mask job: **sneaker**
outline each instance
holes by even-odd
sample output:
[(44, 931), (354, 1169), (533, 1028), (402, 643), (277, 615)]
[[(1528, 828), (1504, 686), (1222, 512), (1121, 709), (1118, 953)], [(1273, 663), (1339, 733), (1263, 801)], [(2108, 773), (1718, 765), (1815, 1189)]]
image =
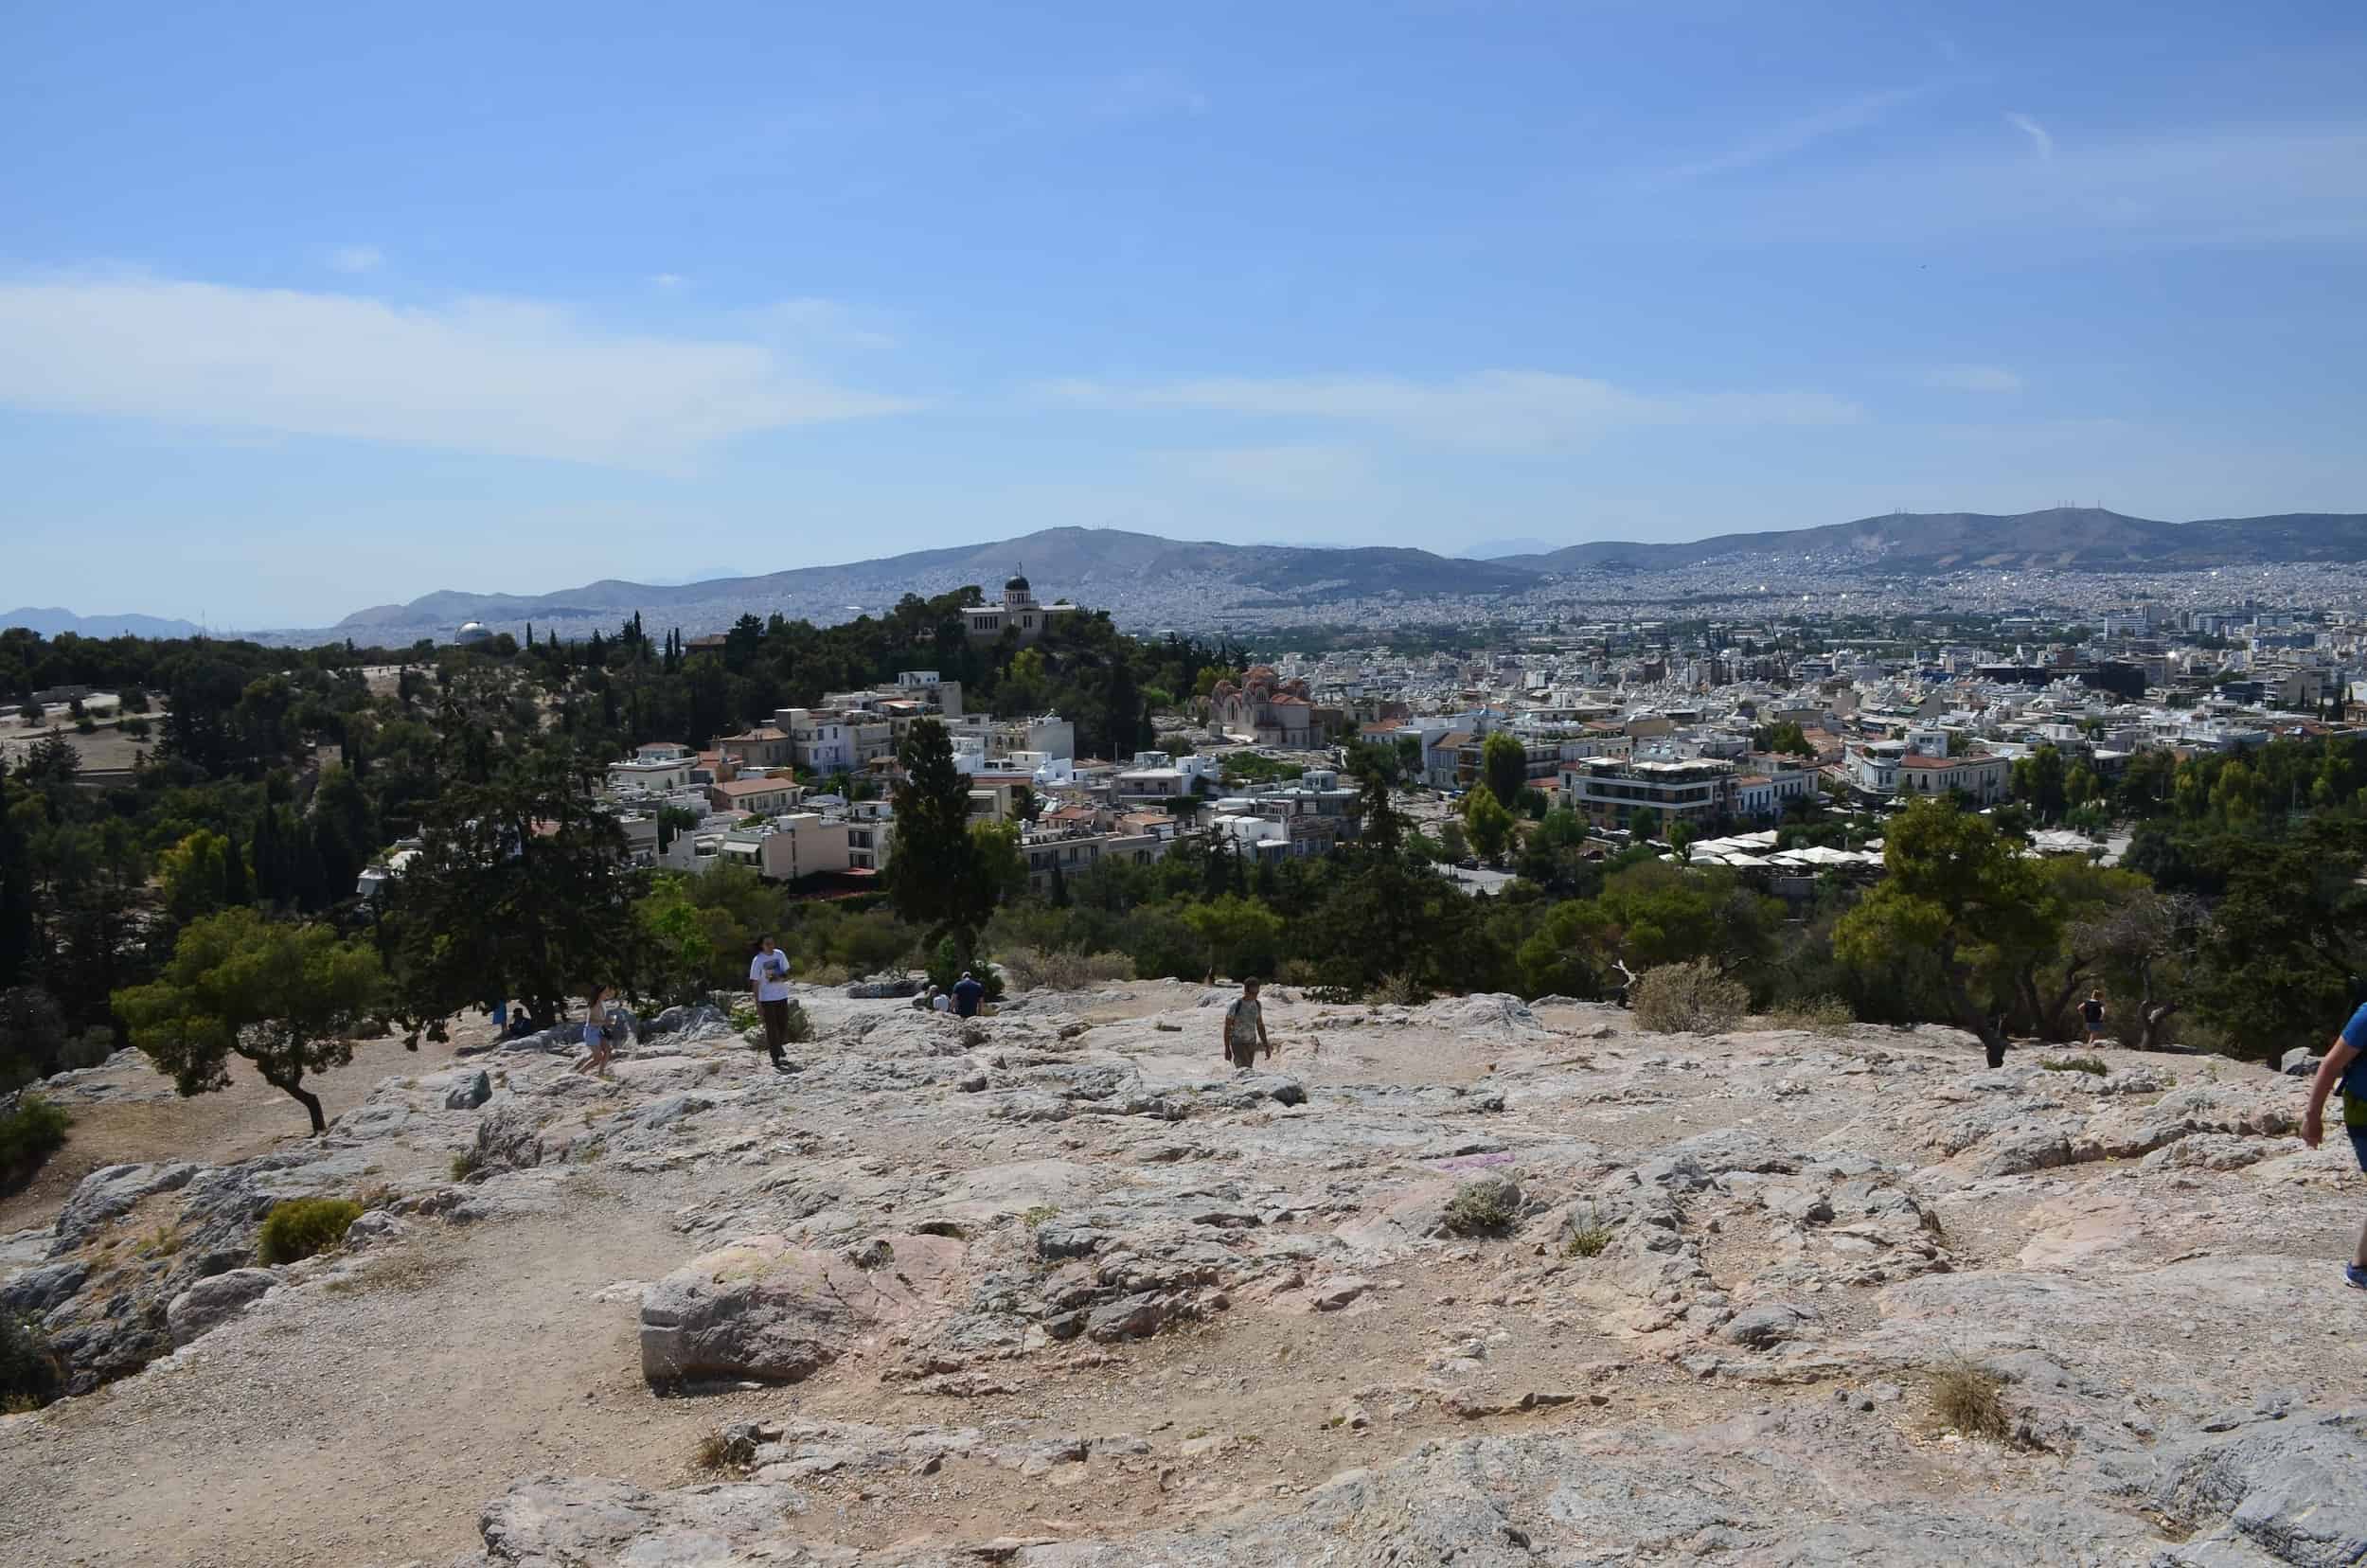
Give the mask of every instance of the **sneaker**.
[(2346, 1284), (2355, 1289), (2367, 1290), (2367, 1269), (2355, 1264), (2344, 1267), (2344, 1276)]

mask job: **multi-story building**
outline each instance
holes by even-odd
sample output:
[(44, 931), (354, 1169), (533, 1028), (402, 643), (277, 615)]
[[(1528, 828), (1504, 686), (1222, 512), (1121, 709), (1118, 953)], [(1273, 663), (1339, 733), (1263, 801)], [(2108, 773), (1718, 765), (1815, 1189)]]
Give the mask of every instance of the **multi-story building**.
[(738, 771), (756, 771), (791, 765), (792, 758), (790, 738), (780, 729), (772, 725), (756, 726), (742, 734), (725, 737), (719, 740), (717, 750)]
[(632, 758), (609, 763), (605, 771), (609, 790), (618, 794), (642, 793), (659, 794), (689, 785), (698, 761), (696, 754), (683, 744), (672, 742), (655, 742), (638, 746)]
[(895, 829), (892, 808), (887, 801), (855, 802), (845, 810), (845, 817), (847, 827), (847, 852), (850, 868), (876, 872), (885, 868), (891, 859)]
[(1873, 742), (1848, 752), (1843, 766), (1850, 786), (1862, 797), (1876, 801), (1937, 796), (1958, 793), (1981, 807), (2000, 802), (2010, 794), (2011, 758), (1984, 751), (1950, 757), (1946, 734), (1936, 731), (1914, 731), (1902, 740)]
[(1731, 762), (1700, 757), (1657, 762), (1605, 757), (1584, 759), (1564, 767), (1561, 775), (1562, 801), (1595, 826), (1628, 828), (1639, 811), (1651, 810), (1662, 828), (1679, 821), (1707, 825), (1735, 814), (1735, 769)]
[(710, 801), (716, 811), (738, 811), (758, 815), (772, 815), (791, 811), (802, 802), (804, 792), (792, 776), (764, 775), (741, 777), (710, 785)]
[(793, 882), (813, 876), (842, 873), (851, 868), (848, 822), (828, 820), (814, 812), (796, 812), (759, 827), (742, 827), (726, 830), (718, 846), (717, 858), (723, 863), (748, 865), (768, 881)]

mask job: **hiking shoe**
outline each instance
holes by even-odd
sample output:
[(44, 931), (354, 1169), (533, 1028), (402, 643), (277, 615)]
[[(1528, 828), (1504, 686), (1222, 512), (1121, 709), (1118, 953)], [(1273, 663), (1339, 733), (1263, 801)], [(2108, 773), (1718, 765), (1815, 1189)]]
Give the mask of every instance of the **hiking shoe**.
[(2357, 1265), (2345, 1266), (2344, 1276), (2346, 1284), (2355, 1289), (2367, 1290), (2367, 1269)]

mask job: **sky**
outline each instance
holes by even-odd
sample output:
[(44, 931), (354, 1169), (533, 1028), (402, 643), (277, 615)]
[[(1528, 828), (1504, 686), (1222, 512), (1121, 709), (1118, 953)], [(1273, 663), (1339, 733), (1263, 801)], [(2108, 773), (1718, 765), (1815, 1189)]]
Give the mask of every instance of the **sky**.
[(0, 20), (0, 602), (183, 616), (223, 628), (307, 626), (441, 588), (516, 592), (781, 569), (1080, 525), (1243, 542), (1413, 544), (1451, 554), (1486, 539), (1680, 539), (1908, 510), (2020, 511), (2067, 502), (2171, 519), (2367, 508), (2367, 9), (2353, 3), (1488, 3), (939, 5), (444, 5), (13, 7)]

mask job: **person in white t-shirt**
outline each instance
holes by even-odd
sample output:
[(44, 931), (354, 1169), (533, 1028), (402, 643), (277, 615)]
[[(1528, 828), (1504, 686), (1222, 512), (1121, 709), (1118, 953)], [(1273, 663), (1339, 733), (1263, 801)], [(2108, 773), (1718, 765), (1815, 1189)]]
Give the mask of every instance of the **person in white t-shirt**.
[(786, 955), (778, 951), (771, 935), (762, 935), (750, 965), (749, 985), (756, 997), (772, 1062), (776, 1071), (791, 1070), (783, 1050), (790, 1032), (789, 1011), (791, 993), (788, 979), (790, 966)]
[(1242, 994), (1226, 1007), (1223, 1025), (1223, 1049), (1227, 1060), (1240, 1071), (1247, 1071), (1254, 1065), (1258, 1049), (1262, 1047), (1267, 1058), (1272, 1059), (1273, 1048), (1263, 1023), (1262, 1008), (1259, 999), (1260, 982), (1254, 978), (1244, 981)]

